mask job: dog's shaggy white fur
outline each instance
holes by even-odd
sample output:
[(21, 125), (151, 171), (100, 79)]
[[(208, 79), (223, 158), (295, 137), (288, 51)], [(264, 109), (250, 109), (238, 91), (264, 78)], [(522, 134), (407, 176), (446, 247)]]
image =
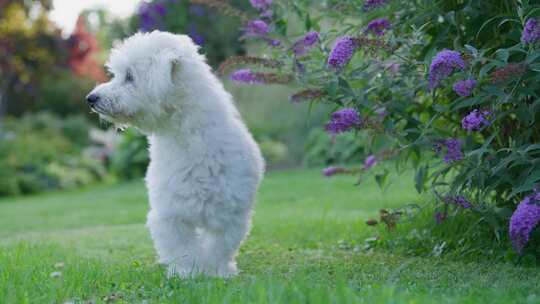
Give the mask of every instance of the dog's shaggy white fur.
[(150, 205), (147, 222), (160, 262), (168, 266), (168, 274), (187, 277), (199, 274), (227, 277), (237, 274), (235, 256), (240, 245), (250, 230), (252, 209), (257, 189), (262, 177), (264, 165), (260, 150), (240, 118), (231, 98), (198, 51), (197, 47), (188, 36), (155, 31), (147, 34), (135, 34), (113, 50), (107, 66), (114, 76), (110, 82), (97, 86), (87, 97), (90, 106), (104, 118), (118, 125), (132, 125), (149, 137), (151, 161), (146, 176)]

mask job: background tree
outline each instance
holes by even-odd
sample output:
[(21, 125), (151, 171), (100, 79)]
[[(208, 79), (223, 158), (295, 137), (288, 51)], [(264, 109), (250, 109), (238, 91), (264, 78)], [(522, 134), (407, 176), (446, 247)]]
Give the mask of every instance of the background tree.
[[(243, 44), (240, 39), (242, 33), (240, 29), (241, 21), (237, 18), (225, 15), (217, 9), (208, 7), (193, 3), (198, 1), (164, 0), (154, 0), (149, 2), (142, 2), (137, 12), (130, 21), (131, 29), (132, 33), (137, 31), (148, 32), (156, 29), (185, 34), (189, 35), (194, 41), (202, 47), (202, 52), (205, 53), (211, 65), (216, 66), (230, 56), (245, 53)], [(245, 9), (249, 7), (248, 1), (230, 1), (231, 8)]]
[(49, 0), (33, 1), (12, 0), (14, 1), (0, 1), (0, 116), (7, 114), (20, 115), (25, 109), (34, 107), (38, 101), (40, 83), (53, 67), (64, 64), (65, 55), (59, 29), (52, 24), (48, 18), (47, 13), (52, 8)]

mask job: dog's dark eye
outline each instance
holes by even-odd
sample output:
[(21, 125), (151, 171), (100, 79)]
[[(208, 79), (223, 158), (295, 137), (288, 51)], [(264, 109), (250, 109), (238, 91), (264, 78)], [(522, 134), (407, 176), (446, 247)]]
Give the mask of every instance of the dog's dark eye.
[(127, 83), (131, 83), (135, 80), (134, 79), (133, 75), (131, 71), (127, 71), (125, 77), (125, 82)]

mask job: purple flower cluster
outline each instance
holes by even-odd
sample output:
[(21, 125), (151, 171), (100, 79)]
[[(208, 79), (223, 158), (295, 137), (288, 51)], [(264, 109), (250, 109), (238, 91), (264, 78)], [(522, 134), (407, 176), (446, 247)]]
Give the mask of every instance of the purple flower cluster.
[(256, 19), (248, 22), (244, 28), (244, 37), (255, 38), (259, 38), (267, 42), (271, 46), (275, 47), (281, 45), (281, 41), (272, 39), (268, 35), (270, 32), (270, 28), (268, 24), (264, 21), (260, 19)]
[(322, 171), (323, 175), (327, 177), (333, 176), (333, 175), (345, 172), (347, 171), (343, 168), (331, 166), (326, 168)]
[(351, 108), (345, 108), (335, 112), (331, 116), (331, 120), (326, 126), (326, 131), (331, 134), (334, 135), (345, 132), (350, 130), (361, 126), (362, 122), (359, 113), (355, 109)]
[(262, 12), (261, 12), (259, 16), (264, 19), (272, 19), (273, 13), (274, 12), (270, 9), (268, 9), (266, 10)]
[(314, 31), (307, 33), (304, 37), (294, 43), (293, 47), (293, 51), (296, 56), (302, 56), (309, 52), (310, 49), (320, 40), (319, 33), (315, 31)]
[(398, 74), (400, 69), (400, 65), (399, 63), (391, 62), (383, 65), (383, 66), (390, 74), (394, 76)]
[(514, 249), (520, 254), (525, 246), (529, 241), (530, 234), (539, 222), (540, 220), (540, 206), (538, 203), (540, 196), (540, 192), (535, 192), (534, 194), (526, 197), (521, 201), (511, 217), (509, 227), (509, 233)]
[(377, 160), (375, 156), (374, 155), (370, 155), (365, 159), (364, 164), (364, 170), (367, 170), (371, 168), (372, 167), (377, 164)]
[(468, 131), (477, 131), (483, 126), (491, 124), (488, 118), (490, 116), (490, 112), (486, 111), (480, 111), (477, 109), (475, 109), (462, 119), (462, 128)]
[(273, 13), (273, 12), (270, 8), (273, 1), (271, 0), (250, 0), (251, 6), (260, 11), (260, 18), (267, 19), (272, 19)]
[(244, 30), (245, 31), (245, 35), (249, 37), (264, 37), (268, 34), (270, 30), (268, 25), (267, 24), (267, 23), (262, 20), (257, 19), (248, 22)]
[(331, 52), (328, 59), (328, 65), (332, 68), (339, 69), (345, 66), (351, 59), (356, 51), (357, 45), (356, 41), (352, 37), (348, 36), (344, 36), (337, 39)]
[(453, 86), (453, 90), (460, 96), (465, 97), (470, 96), (477, 83), (477, 81), (473, 79), (469, 79), (471, 80), (465, 80), (457, 81)]
[(451, 196), (446, 198), (447, 203), (450, 203), (461, 207), (465, 209), (470, 209), (472, 206), (472, 204), (466, 199), (462, 196)]
[(250, 2), (252, 6), (253, 7), (260, 10), (267, 10), (271, 5), (273, 1), (274, 0), (250, 0)]
[(540, 26), (537, 19), (528, 19), (523, 29), (521, 39), (523, 43), (535, 43), (539, 41), (540, 39)]
[(449, 76), (456, 70), (463, 70), (465, 67), (465, 63), (461, 56), (459, 52), (448, 50), (443, 50), (436, 55), (432, 61), (429, 71), (429, 85), (432, 90), (437, 87), (443, 79)]
[(148, 3), (143, 1), (138, 10), (139, 22), (139, 27), (142, 32), (148, 32), (153, 30), (162, 28), (163, 26), (161, 20), (167, 13), (166, 1), (157, 1)]
[(363, 5), (364, 10), (370, 10), (376, 8), (381, 7), (387, 4), (388, 0), (365, 0), (364, 4)]
[(383, 36), (386, 30), (391, 28), (391, 24), (389, 20), (386, 18), (378, 18), (368, 23), (367, 27), (366, 32), (371, 32), (377, 36)]
[(444, 160), (447, 163), (449, 163), (463, 159), (463, 156), (461, 150), (461, 142), (459, 139), (449, 138), (451, 139), (442, 140), (438, 141), (434, 146), (435, 151), (438, 153), (442, 150), (442, 146), (445, 146), (447, 150), (447, 154), (445, 155)]
[(241, 69), (236, 71), (231, 74), (230, 79), (236, 82), (250, 84), (259, 84), (263, 83), (263, 82), (258, 76), (249, 69)]
[(205, 41), (205, 37), (201, 34), (199, 32), (197, 28), (194, 24), (190, 24), (188, 28), (188, 36), (197, 44), (201, 46), (204, 45)]
[(444, 158), (445, 163), (449, 163), (463, 159), (463, 156), (461, 150), (461, 142), (459, 139), (455, 139), (451, 138), (452, 139), (447, 139), (445, 142), (447, 149), (447, 153)]

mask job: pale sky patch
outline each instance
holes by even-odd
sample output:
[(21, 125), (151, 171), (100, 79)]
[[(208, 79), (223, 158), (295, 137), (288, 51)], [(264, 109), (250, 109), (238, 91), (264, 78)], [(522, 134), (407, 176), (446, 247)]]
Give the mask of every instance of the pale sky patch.
[(50, 15), (51, 20), (55, 22), (62, 30), (64, 34), (69, 34), (73, 31), (78, 16), (83, 10), (88, 9), (103, 8), (110, 12), (113, 16), (123, 18), (127, 17), (134, 13), (137, 6), (141, 0), (53, 0), (54, 8), (51, 12)]

